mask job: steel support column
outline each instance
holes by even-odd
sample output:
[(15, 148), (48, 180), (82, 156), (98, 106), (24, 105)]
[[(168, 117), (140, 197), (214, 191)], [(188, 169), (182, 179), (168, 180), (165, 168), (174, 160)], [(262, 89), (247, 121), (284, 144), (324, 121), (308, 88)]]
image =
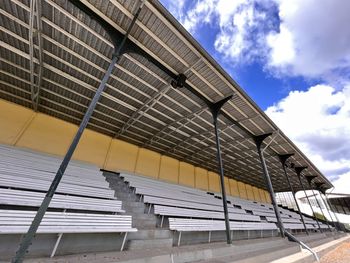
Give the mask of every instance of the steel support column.
[(263, 172), (264, 177), (269, 191), (272, 203), (276, 217), (281, 236), (283, 239), (285, 236), (285, 231), (284, 227), (280, 214), (279, 209), (277, 204), (273, 187), (267, 168), (264, 156), (262, 151), (261, 150), (261, 146), (265, 138), (270, 137), (271, 133), (267, 134), (266, 134), (254, 137), (254, 141), (255, 141), (260, 160)]
[(344, 229), (342, 229), (340, 221), (337, 215), (336, 214), (337, 211), (336, 211), (329, 200), (328, 202), (328, 199), (327, 194), (324, 194), (326, 202), (329, 207), (334, 215), (336, 219), (336, 223), (337, 227), (336, 227), (338, 231), (342, 231)]
[(301, 174), (302, 171), (308, 167), (295, 167), (295, 171), (299, 179), (299, 181), (301, 185), (308, 202), (309, 205), (313, 214), (313, 216), (315, 219), (317, 223), (319, 229), (321, 233), (323, 232), (321, 228), (318, 220), (317, 217), (316, 217), (310, 201), (307, 194), (306, 195), (306, 191), (304, 185), (302, 181)]
[(220, 144), (220, 139), (217, 124), (217, 119), (220, 114), (225, 115), (221, 111), (222, 106), (231, 99), (233, 95), (231, 95), (219, 101), (214, 103), (210, 101), (197, 92), (190, 86), (186, 82), (187, 77), (181, 73), (170, 83), (175, 89), (180, 88), (185, 88), (187, 89), (199, 98), (202, 99), (209, 108), (212, 114), (215, 134), (216, 140), (217, 155), (218, 165), (220, 177), (222, 196), (224, 212), (226, 232), (227, 244), (232, 244), (231, 236), (230, 231), (230, 225), (227, 205), (227, 201), (225, 188), (224, 181), (224, 173), (221, 153)]
[(224, 212), (225, 222), (226, 232), (227, 244), (232, 244), (231, 236), (230, 231), (230, 224), (228, 211), (226, 194), (224, 182), (224, 172), (221, 154), (219, 133), (217, 125), (217, 119), (220, 112), (220, 110), (225, 103), (232, 98), (232, 95), (229, 96), (215, 103), (211, 104), (209, 108), (210, 108), (212, 114), (216, 140), (217, 158), (220, 177), (221, 187), (222, 196)]
[(286, 168), (286, 162), (288, 158), (294, 155), (295, 154), (286, 154), (282, 155), (278, 155), (280, 161), (286, 178), (291, 191), (295, 202), (300, 215), (301, 220), (303, 224), (306, 234), (309, 235), (309, 233), (305, 223), (304, 218), (301, 211), (295, 195), (295, 192), (293, 187), (288, 176)]
[(312, 187), (312, 180), (316, 178), (318, 176), (305, 176), (305, 178), (306, 178), (311, 189), (314, 197), (315, 197), (316, 202), (318, 206), (319, 207), (322, 214), (325, 219), (328, 229), (331, 230), (330, 225), (329, 227), (329, 223), (326, 217), (318, 200), (313, 188)]
[[(318, 190), (321, 194), (320, 193), (321, 198), (325, 205), (327, 211), (330, 217), (332, 222), (334, 222), (334, 225), (337, 231), (339, 231), (338, 224), (339, 222), (335, 214), (332, 210), (331, 206), (328, 203), (326, 195), (326, 189), (322, 188), (322, 185), (324, 185), (324, 183), (316, 183), (316, 186)], [(325, 198), (322, 197), (322, 193), (323, 194)], [(331, 212), (332, 212), (333, 214), (333, 216), (332, 216)], [(335, 219), (333, 219), (333, 217), (334, 216)], [(331, 210), (332, 211), (330, 212), (329, 210)]]
[(65, 155), (59, 168), (38, 210), (27, 232), (22, 239), (16, 254), (12, 260), (13, 263), (18, 263), (22, 262), (27, 252), (27, 250), (32, 243), (33, 238), (34, 238), (40, 224), (47, 210), (55, 192), (62, 178), (74, 152), (95, 108), (100, 97), (106, 86), (106, 84), (116, 64), (120, 58), (123, 53), (123, 49), (131, 29), (135, 23), (143, 5), (143, 2), (142, 2), (120, 44), (118, 47), (116, 46), (110, 63), (108, 68), (91, 102), (85, 114), (77, 132), (68, 150)]

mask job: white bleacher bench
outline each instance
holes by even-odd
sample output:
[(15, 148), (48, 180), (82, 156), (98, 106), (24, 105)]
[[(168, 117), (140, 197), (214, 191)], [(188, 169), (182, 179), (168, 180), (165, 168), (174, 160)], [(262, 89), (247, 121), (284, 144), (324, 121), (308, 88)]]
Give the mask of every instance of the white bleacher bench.
[[(149, 207), (149, 213), (152, 205), (161, 205), (178, 207), (187, 208), (191, 208), (203, 210), (208, 210), (222, 212), (224, 211), (222, 205), (205, 204), (201, 203), (196, 203), (191, 201), (187, 201), (171, 199), (145, 195), (143, 199), (143, 203), (151, 205)], [(233, 213), (242, 214), (246, 214), (246, 211), (228, 206), (228, 211)]]
[[(188, 232), (192, 231), (195, 232), (200, 231), (204, 232), (209, 231), (209, 237), (208, 239), (210, 243), (211, 231), (225, 231), (226, 229), (225, 225), (225, 221), (219, 220), (209, 220), (195, 219), (173, 218), (169, 218), (169, 229), (175, 231), (179, 232), (178, 245), (179, 247), (181, 240), (181, 232)], [(276, 224), (272, 223), (258, 222), (260, 223), (246, 222), (238, 222), (230, 221), (230, 230), (277, 230)]]
[[(72, 209), (77, 210), (85, 210), (106, 212), (121, 213), (126, 212), (122, 208), (122, 202), (119, 200), (114, 200), (95, 198), (88, 197), (72, 196), (59, 194), (55, 194), (48, 208)], [(0, 205), (7, 205), (26, 206), (39, 207), (46, 193), (29, 191), (9, 189), (0, 189)]]
[[(0, 173), (0, 186), (11, 188), (25, 189), (32, 190), (47, 191), (51, 184), (52, 180), (47, 179), (43, 179), (29, 178), (23, 175), (18, 174), (17, 176), (9, 175), (4, 174)], [(86, 196), (116, 199), (114, 196), (114, 191), (109, 189), (94, 188), (93, 185), (91, 187), (74, 184), (73, 183), (61, 182), (58, 187), (56, 191), (58, 193), (77, 195)]]
[[(11, 166), (18, 167), (25, 167), (37, 170), (55, 172), (57, 171), (62, 161), (62, 158), (45, 154), (22, 149), (15, 147), (4, 145), (0, 145), (0, 163)], [(66, 170), (65, 174), (84, 174), (84, 178), (91, 177), (101, 177), (102, 173), (97, 166), (88, 163), (77, 161), (72, 160), (69, 164)]]
[[(37, 231), (38, 234), (49, 233), (58, 234), (58, 237), (50, 257), (53, 257), (56, 251), (63, 234), (70, 233), (125, 233), (121, 247), (121, 251), (123, 250), (128, 232), (136, 232), (137, 228), (132, 228), (132, 220), (131, 216), (125, 215), (109, 215), (77, 213), (51, 212), (46, 212), (46, 213)], [(26, 234), (33, 219), (37, 211), (6, 210), (1, 210), (0, 217), (0, 234)]]
[[(15, 176), (19, 174), (27, 177), (41, 179), (46, 179), (52, 181), (56, 173), (52, 172), (43, 171), (30, 169), (25, 167), (18, 167), (10, 166), (3, 165), (0, 161), (0, 173), (2, 174), (11, 175)], [(75, 184), (87, 186), (93, 185), (98, 188), (109, 189), (109, 185), (107, 181), (104, 180), (104, 176), (93, 178), (85, 177), (84, 174), (78, 175), (71, 175), (65, 174), (61, 181), (64, 182), (71, 182)]]
[(120, 177), (124, 178), (124, 181), (129, 183), (131, 185), (141, 184), (143, 186), (147, 187), (158, 188), (164, 190), (164, 189), (168, 189), (172, 191), (181, 191), (185, 193), (188, 192), (192, 194), (201, 195), (207, 195), (207, 191), (205, 191), (181, 185), (170, 183), (164, 182), (159, 180), (155, 180), (150, 178), (139, 176), (122, 173), (120, 173)]
[[(164, 217), (164, 216), (183, 217), (199, 218), (214, 219), (224, 219), (224, 214), (221, 212), (212, 211), (206, 210), (200, 210), (183, 208), (163, 206), (159, 205), (154, 205), (154, 214), (161, 215), (162, 217), (161, 226), (162, 228)], [(260, 222), (261, 221), (260, 217), (252, 215), (242, 214), (229, 213), (229, 217), (231, 220), (246, 221)]]
[(166, 198), (179, 200), (186, 201), (191, 200), (191, 202), (194, 202), (206, 204), (221, 205), (222, 207), (222, 201), (217, 199), (215, 199), (211, 196), (199, 196), (188, 194), (187, 194), (180, 192), (172, 192), (168, 190), (159, 190), (151, 188), (145, 188), (141, 186), (136, 188), (135, 193), (140, 195), (143, 196), (152, 196)]
[[(259, 211), (251, 210), (254, 215), (256, 215), (268, 217), (272, 217), (276, 218), (275, 212), (273, 211), (269, 212), (265, 212)], [(280, 214), (280, 217), (283, 218), (289, 219), (290, 218), (289, 215), (286, 215)]]
[[(301, 223), (300, 219), (290, 218), (281, 218), (282, 222), (285, 223)], [(266, 220), (269, 222), (277, 222), (277, 221), (276, 217), (266, 217)]]
[[(288, 224), (284, 224), (284, 228), (286, 229), (297, 230), (301, 230), (305, 229), (303, 224), (302, 223), (296, 224), (298, 223), (286, 223)], [(318, 229), (318, 226), (317, 226), (313, 224), (307, 224), (309, 223), (305, 224), (307, 229), (309, 230)]]

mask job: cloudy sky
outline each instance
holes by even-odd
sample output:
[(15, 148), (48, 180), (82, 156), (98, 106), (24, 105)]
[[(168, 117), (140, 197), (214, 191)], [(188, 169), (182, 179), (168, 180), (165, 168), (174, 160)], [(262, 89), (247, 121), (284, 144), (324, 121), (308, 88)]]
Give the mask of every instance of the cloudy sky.
[(224, 68), (273, 120), (319, 168), (332, 182), (336, 187), (335, 192), (350, 193), (350, 26), (350, 1), (340, 0), (323, 0), (321, 5), (318, 0), (177, 0), (160, 0), (164, 5)]

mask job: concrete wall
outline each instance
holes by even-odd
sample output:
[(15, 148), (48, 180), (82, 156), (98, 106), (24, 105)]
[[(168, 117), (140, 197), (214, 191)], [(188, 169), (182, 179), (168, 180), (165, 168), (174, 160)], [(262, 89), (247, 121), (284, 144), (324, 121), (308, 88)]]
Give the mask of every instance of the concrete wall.
[[(101, 168), (113, 171), (120, 171), (136, 173), (154, 178), (218, 193), (221, 192), (219, 176), (217, 173), (198, 167), (192, 165), (141, 147), (86, 129), (83, 134), (80, 142), (73, 156), (73, 159), (89, 162), (94, 164)], [(76, 125), (67, 122), (41, 113), (36, 113), (30, 109), (0, 99), (0, 143), (27, 148), (56, 155), (63, 156), (67, 150), (78, 128)], [(225, 178), (225, 188), (228, 195), (236, 196), (247, 199), (266, 202), (270, 202), (270, 198), (266, 191), (232, 179)]]
[[(63, 255), (81, 253), (88, 253), (92, 251), (97, 252), (116, 251), (120, 250), (124, 234), (116, 233), (76, 233), (72, 234), (63, 234), (62, 238), (56, 251), (56, 256)], [(27, 257), (49, 257), (55, 245), (58, 235), (56, 234), (37, 234), (29, 250)], [(0, 262), (10, 262), (10, 260), (15, 254), (18, 248), (18, 245), (23, 235), (15, 234), (7, 235), (2, 234), (0, 237)]]

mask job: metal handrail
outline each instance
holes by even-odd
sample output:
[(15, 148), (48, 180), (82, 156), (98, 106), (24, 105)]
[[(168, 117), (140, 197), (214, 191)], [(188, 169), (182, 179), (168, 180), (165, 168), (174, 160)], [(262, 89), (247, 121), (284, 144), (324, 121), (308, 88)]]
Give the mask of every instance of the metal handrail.
[(309, 247), (304, 243), (298, 239), (290, 233), (288, 231), (284, 231), (285, 235), (286, 236), (287, 236), (290, 241), (293, 241), (298, 243), (298, 244), (306, 249), (312, 253), (318, 263), (319, 261), (319, 259), (317, 253), (315, 252)]

